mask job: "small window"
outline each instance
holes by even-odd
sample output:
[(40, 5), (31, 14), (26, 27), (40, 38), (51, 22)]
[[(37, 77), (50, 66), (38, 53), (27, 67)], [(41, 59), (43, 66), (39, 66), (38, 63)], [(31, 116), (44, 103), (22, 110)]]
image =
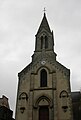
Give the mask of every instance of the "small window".
[(41, 49), (43, 49), (43, 36), (41, 36)]
[(40, 73), (40, 86), (43, 87), (47, 87), (47, 73), (45, 69), (42, 69)]
[(45, 49), (49, 48), (48, 47), (48, 39), (46, 35), (45, 37)]

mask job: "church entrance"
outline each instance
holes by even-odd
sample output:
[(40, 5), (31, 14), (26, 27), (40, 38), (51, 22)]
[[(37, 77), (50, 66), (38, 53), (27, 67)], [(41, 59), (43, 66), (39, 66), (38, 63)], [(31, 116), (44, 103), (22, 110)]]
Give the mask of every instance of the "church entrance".
[(49, 120), (49, 110), (48, 106), (40, 106), (39, 111), (39, 120)]

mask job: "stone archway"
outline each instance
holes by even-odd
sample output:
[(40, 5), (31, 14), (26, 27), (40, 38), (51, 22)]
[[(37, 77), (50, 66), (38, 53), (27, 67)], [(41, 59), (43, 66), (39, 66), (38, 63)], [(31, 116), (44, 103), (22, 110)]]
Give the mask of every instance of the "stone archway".
[(42, 96), (38, 96), (34, 103), (34, 107), (37, 108), (38, 108), (38, 106), (48, 105), (51, 109), (52, 105), (53, 107), (52, 100), (48, 95), (40, 95)]
[(46, 96), (47, 95), (42, 95), (36, 99), (34, 105), (35, 110), (36, 112), (36, 116), (37, 116), (36, 120), (50, 120), (52, 107), (53, 107), (52, 103), (52, 99), (51, 98)]

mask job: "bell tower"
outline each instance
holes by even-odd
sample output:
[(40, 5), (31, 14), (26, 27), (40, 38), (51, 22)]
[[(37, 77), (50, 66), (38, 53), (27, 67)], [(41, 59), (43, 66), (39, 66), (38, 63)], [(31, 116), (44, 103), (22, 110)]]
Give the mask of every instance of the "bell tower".
[(56, 53), (54, 51), (54, 38), (53, 31), (51, 31), (46, 17), (46, 16), (45, 12), (44, 15), (38, 30), (36, 35), (35, 36), (36, 40), (35, 38), (35, 49), (34, 53), (32, 57), (32, 61), (34, 61), (38, 59), (37, 57), (39, 57), (40, 55), (41, 59), (39, 60), (44, 61), (45, 58), (46, 60), (46, 56), (50, 56), (48, 57), (53, 56), (50, 58), (53, 58), (53, 60), (56, 60)]
[(36, 35), (35, 36), (35, 50), (33, 55), (32, 56), (32, 62), (23, 69), (18, 75), (19, 80), (18, 87), (17, 97), (16, 110), (16, 120), (72, 120), (72, 106), (71, 99), (70, 80), (70, 70), (64, 66), (56, 60), (56, 54), (54, 48), (54, 39), (53, 30), (52, 32), (49, 26), (45, 12), (44, 11), (44, 15), (38, 30)]

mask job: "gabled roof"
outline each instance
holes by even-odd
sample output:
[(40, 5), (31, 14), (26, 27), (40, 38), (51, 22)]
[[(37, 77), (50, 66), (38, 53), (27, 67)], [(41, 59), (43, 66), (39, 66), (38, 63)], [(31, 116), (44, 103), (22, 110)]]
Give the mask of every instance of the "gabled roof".
[(49, 32), (51, 33), (51, 31), (46, 17), (46, 16), (45, 12), (41, 23), (38, 30), (37, 35), (40, 31), (41, 33), (41, 31), (43, 28)]

